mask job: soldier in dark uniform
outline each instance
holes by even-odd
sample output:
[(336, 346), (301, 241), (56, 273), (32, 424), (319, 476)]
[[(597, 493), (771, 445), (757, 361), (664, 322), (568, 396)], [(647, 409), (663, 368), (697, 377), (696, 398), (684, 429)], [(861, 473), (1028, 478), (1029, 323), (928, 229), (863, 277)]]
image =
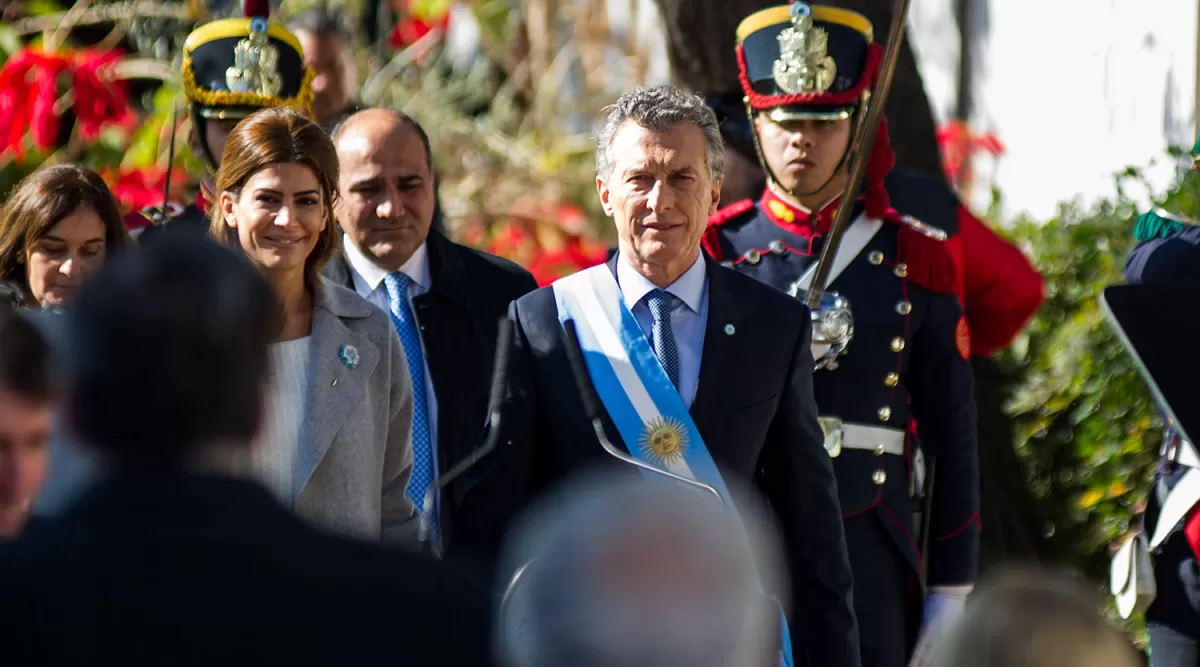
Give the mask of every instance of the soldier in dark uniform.
[(207, 168), (196, 201), (181, 208), (170, 203), (131, 214), (126, 224), (143, 242), (157, 234), (165, 226), (178, 231), (206, 233), (208, 228), (207, 212), (213, 200), (211, 179), (218, 169), (226, 138), (240, 120), (256, 110), (277, 106), (290, 106), (308, 113), (312, 97), (313, 71), (303, 65), (303, 52), (299, 40), (283, 26), (269, 21), (269, 8), (267, 0), (248, 0), (244, 5), (245, 17), (216, 20), (199, 26), (188, 36), (183, 49), (183, 80), (191, 126), (189, 145), (194, 154), (203, 160)]
[[(1151, 551), (1157, 595), (1145, 614), (1153, 667), (1195, 667), (1200, 664), (1200, 505), (1193, 503), (1181, 519), (1164, 528), (1172, 532)], [(1140, 217), (1135, 228), (1135, 236), (1139, 242), (1128, 258), (1125, 274), (1127, 283), (1167, 287), (1200, 288), (1200, 224), (1178, 213), (1156, 208)], [(1166, 502), (1189, 471), (1200, 466), (1196, 445), (1187, 441), (1169, 427), (1164, 434), (1159, 463), (1147, 502), (1143, 530), (1147, 537), (1157, 533)], [(1199, 140), (1194, 152), (1200, 154)]]
[[(850, 203), (841, 201), (849, 167), (845, 155), (879, 70), (883, 50), (873, 40), (873, 27), (865, 17), (847, 10), (798, 2), (756, 12), (737, 26), (737, 56), (757, 150), (769, 182), (760, 200), (732, 204), (711, 219), (704, 246), (720, 262), (797, 295), (806, 271), (814, 267), (839, 204), (856, 207), (831, 273), (830, 290), (847, 302), (853, 317), (853, 335), (843, 354), (833, 359), (824, 347), (813, 349), (822, 366), (814, 375), (814, 387), (836, 473), (852, 568), (863, 666), (904, 666), (923, 635), (959, 614), (976, 577), (979, 543), (979, 478), (968, 329), (959, 302), (960, 274), (939, 230), (891, 209), (883, 181), (895, 161), (882, 124), (870, 155), (864, 187)], [(914, 454), (919, 448), (936, 460), (936, 480), (930, 497), (921, 502), (929, 521), (928, 548), (920, 544), (913, 516), (925, 468)]]

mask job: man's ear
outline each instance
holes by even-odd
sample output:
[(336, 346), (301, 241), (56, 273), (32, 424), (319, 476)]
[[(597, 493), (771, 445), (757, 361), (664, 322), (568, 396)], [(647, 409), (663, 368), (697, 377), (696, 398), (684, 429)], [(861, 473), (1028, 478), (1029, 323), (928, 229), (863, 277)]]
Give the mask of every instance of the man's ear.
[(613, 213), (612, 205), (610, 199), (610, 191), (604, 179), (597, 177), (596, 182), (597, 191), (604, 211), (607, 216), (612, 217)]

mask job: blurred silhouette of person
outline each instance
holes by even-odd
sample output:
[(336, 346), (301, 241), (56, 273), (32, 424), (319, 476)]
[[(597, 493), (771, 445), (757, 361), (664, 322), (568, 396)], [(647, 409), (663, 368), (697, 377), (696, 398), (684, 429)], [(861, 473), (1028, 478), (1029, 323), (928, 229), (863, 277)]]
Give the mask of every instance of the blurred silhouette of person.
[(740, 497), (736, 511), (702, 491), (670, 482), (589, 470), (571, 477), (527, 511), (506, 545), (501, 567), (503, 575), (521, 574), (501, 604), (497, 637), (499, 649), (513, 667), (670, 667), (736, 667), (772, 664), (768, 657), (778, 648), (778, 636), (768, 634), (772, 614), (779, 614), (761, 594), (756, 578), (783, 576), (778, 542), (763, 520), (763, 508), (749, 497)]
[(967, 604), (964, 615), (944, 629), (941, 641), (933, 643), (933, 652), (918, 663), (935, 667), (1140, 667), (1143, 663), (1128, 640), (1105, 619), (1101, 600), (1070, 578), (1034, 569), (1000, 570), (977, 589)]
[(315, 121), (330, 132), (343, 120), (359, 108), (355, 101), (358, 85), (358, 76), (352, 48), (352, 40), (343, 17), (325, 7), (316, 7), (304, 12), (288, 23), (288, 27), (302, 45), (305, 66), (313, 71), (311, 112)]
[(28, 317), (11, 308), (1, 308), (0, 313), (0, 541), (16, 538), (27, 524), (33, 500), (46, 476), (49, 440), (52, 426), (54, 399), (52, 390), (50, 342)]
[[(67, 313), (63, 341), (63, 419), (66, 429), (104, 462), (97, 481), (63, 513), (12, 544), (0, 546), (0, 626), (4, 627), (6, 664), (161, 664), (167, 655), (174, 664), (365, 664), (372, 663), (481, 665), (487, 663), (488, 596), (445, 566), (408, 552), (328, 534), (299, 519), (259, 483), (216, 471), (226, 452), (247, 449), (263, 426), (270, 343), (281, 326), (276, 294), (251, 263), (205, 238), (168, 234), (151, 246), (109, 263), (82, 291)], [(129, 397), (138, 396), (140, 412), (130, 413)]]

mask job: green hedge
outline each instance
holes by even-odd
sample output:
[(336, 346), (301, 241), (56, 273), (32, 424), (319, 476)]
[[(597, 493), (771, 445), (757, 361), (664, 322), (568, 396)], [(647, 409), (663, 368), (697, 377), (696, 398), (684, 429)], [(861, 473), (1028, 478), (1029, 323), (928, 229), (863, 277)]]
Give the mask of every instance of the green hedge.
[[(1056, 216), (1043, 222), (1021, 217), (1006, 233), (1024, 248), (1046, 280), (1046, 301), (1028, 329), (1000, 359), (1002, 366), (1017, 378), (1007, 411), (1013, 419), (1017, 449), (1027, 468), (1029, 488), (1039, 505), (1048, 558), (1076, 569), (1097, 582), (1106, 581), (1110, 547), (1124, 532), (1144, 504), (1161, 439), (1161, 424), (1147, 389), (1121, 344), (1115, 339), (1103, 317), (1097, 297), (1105, 286), (1122, 283), (1125, 260), (1135, 242), (1131, 230), (1140, 210), (1129, 194), (1135, 186), (1144, 192), (1149, 187), (1140, 171), (1132, 168), (1116, 176), (1113, 196), (1086, 209), (1077, 204), (1061, 204)], [(1190, 171), (1171, 192), (1153, 198), (1156, 204), (1194, 217), (1200, 210), (1200, 175)]]

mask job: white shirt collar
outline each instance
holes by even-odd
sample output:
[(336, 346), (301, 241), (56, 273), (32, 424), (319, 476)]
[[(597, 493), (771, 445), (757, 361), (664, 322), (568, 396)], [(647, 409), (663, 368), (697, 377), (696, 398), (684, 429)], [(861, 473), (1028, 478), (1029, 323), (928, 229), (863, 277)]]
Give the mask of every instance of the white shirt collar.
[[(377, 265), (354, 245), (348, 235), (343, 236), (343, 249), (346, 257), (351, 267), (365, 283), (371, 292), (377, 289), (389, 272)], [(432, 280), (429, 266), (427, 244), (422, 242), (400, 269), (411, 281), (427, 291), (430, 287)]]
[[(706, 263), (698, 250), (696, 258), (691, 267), (665, 289), (684, 303), (694, 312), (698, 314), (706, 285)], [(631, 309), (648, 293), (659, 288), (638, 272), (618, 254), (617, 261), (617, 278), (627, 307)]]

